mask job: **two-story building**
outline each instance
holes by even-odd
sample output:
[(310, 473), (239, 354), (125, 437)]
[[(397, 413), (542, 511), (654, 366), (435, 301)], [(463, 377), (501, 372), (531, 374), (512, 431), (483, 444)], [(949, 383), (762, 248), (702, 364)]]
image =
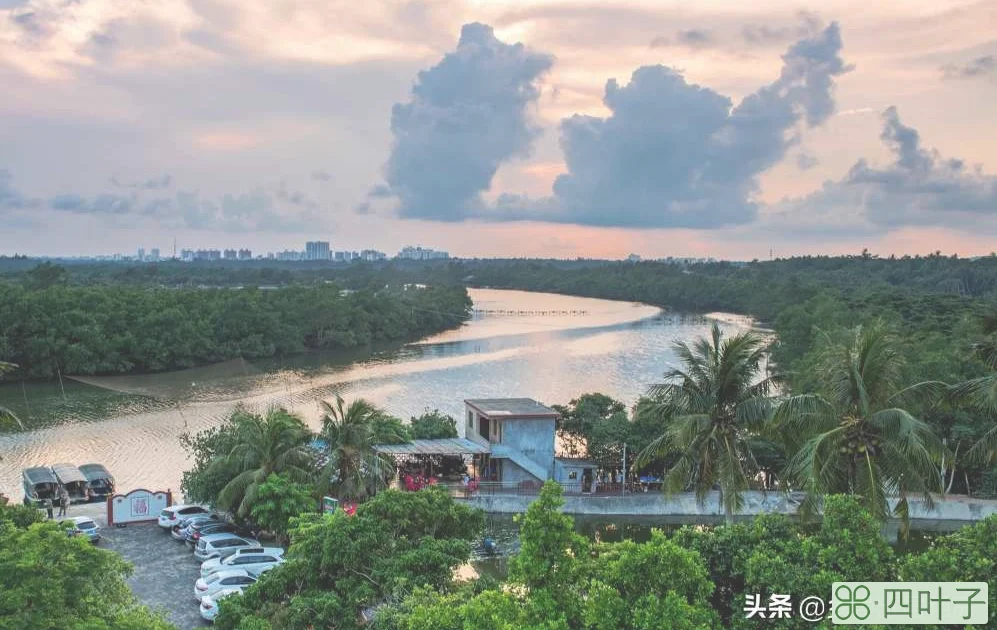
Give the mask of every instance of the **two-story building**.
[(529, 482), (540, 484), (549, 479), (555, 479), (561, 483), (579, 490), (590, 482), (596, 471), (596, 465), (588, 461), (555, 456), (557, 412), (530, 398), (504, 398), (500, 399), (465, 399), (464, 437), (488, 449), (488, 453), (477, 456), (475, 461), (477, 472), (483, 481), (510, 484)]
[(555, 456), (557, 412), (530, 398), (502, 398), (498, 399), (465, 399), (465, 418), (458, 424), (464, 437), (438, 440), (415, 440), (407, 444), (379, 445), (375, 447), (378, 452), (398, 457), (436, 456), (440, 455), (461, 456), (469, 463), (473, 475), (483, 482), (497, 482), (510, 489), (526, 484), (539, 485), (550, 478), (564, 484), (568, 491), (587, 491), (598, 466), (588, 461)]

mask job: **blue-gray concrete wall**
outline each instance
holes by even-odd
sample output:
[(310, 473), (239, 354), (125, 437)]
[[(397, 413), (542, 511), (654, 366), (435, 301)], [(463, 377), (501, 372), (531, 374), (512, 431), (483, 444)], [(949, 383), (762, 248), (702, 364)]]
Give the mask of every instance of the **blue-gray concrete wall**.
[(503, 436), (502, 443), (510, 448), (517, 450), (544, 468), (547, 474), (547, 478), (553, 478), (554, 468), (555, 419), (514, 419), (506, 418), (501, 420), (503, 424)]
[(511, 460), (502, 458), (502, 483), (519, 483), (523, 481), (530, 481), (536, 483), (541, 483), (545, 480), (538, 480), (528, 472), (520, 467)]
[[(555, 459), (554, 464), (554, 479), (560, 483), (565, 484), (574, 485), (581, 484), (584, 470), (587, 466), (576, 465), (572, 464), (566, 464)], [(576, 472), (576, 479), (570, 479), (569, 476), (571, 472)]]
[[(617, 496), (566, 495), (563, 511), (568, 514), (622, 516), (688, 517), (688, 522), (723, 522), (724, 516), (717, 492), (710, 493), (704, 504), (699, 504), (693, 493), (678, 493), (670, 496), (658, 491)], [(918, 499), (910, 499), (910, 518), (924, 529), (933, 525), (964, 524), (981, 520), (997, 513), (997, 501), (953, 496), (935, 499), (933, 508), (929, 509)], [(749, 491), (744, 493), (744, 506), (735, 516), (742, 518), (749, 518), (764, 513), (796, 514), (804, 497), (800, 492), (788, 495), (776, 492)], [(490, 513), (523, 513), (535, 497), (510, 495), (477, 495), (467, 502)], [(890, 499), (891, 507), (896, 503), (896, 499)]]

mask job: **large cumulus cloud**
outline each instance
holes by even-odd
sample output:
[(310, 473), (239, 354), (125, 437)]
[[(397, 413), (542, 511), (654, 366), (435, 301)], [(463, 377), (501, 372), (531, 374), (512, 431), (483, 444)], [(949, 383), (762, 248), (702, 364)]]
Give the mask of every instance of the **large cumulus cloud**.
[[(561, 122), (561, 142), (568, 172), (558, 177), (554, 185), (555, 203), (537, 215), (549, 220), (596, 225), (711, 228), (752, 221), (757, 211), (753, 196), (757, 189), (757, 176), (784, 158), (788, 148), (799, 142), (798, 128), (821, 125), (834, 111), (834, 77), (848, 70), (840, 55), (842, 44), (838, 24), (833, 24), (814, 36), (795, 43), (783, 56), (783, 67), (779, 78), (732, 106), (731, 99), (708, 88), (688, 83), (677, 71), (660, 65), (636, 69), (626, 87), (611, 79), (607, 84), (603, 103), (613, 113), (607, 118), (577, 115)], [(525, 203), (516, 217), (529, 215)]]
[(902, 122), (896, 107), (889, 107), (882, 113), (883, 129), (880, 138), (893, 154), (893, 162), (878, 168), (865, 159), (858, 160), (841, 180), (825, 182), (821, 189), (805, 197), (784, 202), (777, 207), (772, 217), (792, 224), (809, 225), (837, 224), (857, 229), (881, 230), (913, 225), (928, 225), (992, 230), (997, 229), (997, 177), (984, 173), (979, 166), (970, 167), (963, 160), (943, 157), (937, 150), (923, 147), (918, 131)]
[[(391, 131), (395, 141), (385, 170), (386, 190), (400, 200), (399, 212), (402, 216), (446, 220), (459, 220), (476, 212), (481, 206), (480, 193), (488, 189), (497, 170), (503, 162), (517, 156), (527, 156), (540, 129), (530, 121), (530, 107), (539, 97), (538, 81), (551, 67), (553, 60), (549, 55), (531, 51), (520, 44), (506, 44), (496, 38), (491, 27), (478, 23), (463, 26), (456, 50), (448, 54), (435, 66), (419, 74), (409, 102), (395, 105), (392, 112)], [(380, 188), (376, 196), (385, 196)]]
[(603, 103), (612, 113), (607, 117), (575, 115), (560, 123), (560, 142), (567, 171), (554, 181), (553, 196), (537, 200), (503, 192), (492, 205), (480, 200), (502, 161), (527, 153), (538, 130), (528, 121), (528, 106), (538, 98), (536, 81), (551, 65), (550, 57), (499, 42), (487, 25), (465, 25), (457, 50), (432, 69), (420, 74), (411, 103), (396, 106), (391, 123), (396, 142), (386, 170), (388, 186), (374, 189), (372, 197), (391, 195), (400, 199), (400, 216), (450, 221), (472, 218), (499, 221), (531, 220), (592, 225), (711, 228), (751, 221), (756, 213), (757, 176), (781, 160), (798, 140), (800, 128), (820, 125), (834, 112), (834, 77), (848, 70), (840, 55), (842, 43), (837, 23), (792, 45), (784, 55), (780, 77), (737, 103), (712, 89), (688, 83), (679, 71), (661, 65), (637, 68), (626, 86), (613, 79), (607, 82)]

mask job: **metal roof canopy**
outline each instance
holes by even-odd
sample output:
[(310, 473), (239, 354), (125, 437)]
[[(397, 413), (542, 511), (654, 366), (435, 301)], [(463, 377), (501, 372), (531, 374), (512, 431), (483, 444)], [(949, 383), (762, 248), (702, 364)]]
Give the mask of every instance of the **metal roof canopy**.
[(486, 417), (522, 417), (526, 418), (549, 417), (557, 417), (559, 413), (531, 398), (500, 398), (498, 399), (465, 399), (465, 403), (469, 405)]
[(49, 483), (56, 484), (59, 482), (48, 467), (32, 467), (24, 470), (23, 473), (24, 477), (32, 484)]
[(87, 479), (79, 469), (74, 465), (66, 463), (52, 464), (52, 471), (61, 484), (74, 483), (82, 482), (86, 483)]
[(414, 440), (408, 443), (396, 444), (380, 444), (373, 447), (379, 453), (390, 455), (463, 455), (486, 454), (490, 452), (488, 447), (464, 438), (448, 438), (444, 439)]

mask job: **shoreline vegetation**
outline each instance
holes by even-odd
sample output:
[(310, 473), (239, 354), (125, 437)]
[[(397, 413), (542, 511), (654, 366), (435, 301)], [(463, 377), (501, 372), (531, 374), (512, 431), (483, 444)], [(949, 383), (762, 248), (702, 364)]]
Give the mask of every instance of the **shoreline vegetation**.
[(393, 286), (348, 290), (334, 284), (296, 285), (268, 291), (257, 287), (223, 288), (172, 288), (123, 285), (74, 285), (57, 280), (36, 282), (31, 275), (47, 269), (43, 265), (28, 274), (26, 282), (0, 282), (0, 360), (18, 366), (5, 375), (9, 380), (59, 378), (69, 375), (147, 374), (191, 368), (238, 358), (255, 359), (297, 355), (308, 351), (351, 349), (382, 342), (411, 341), (460, 326), (470, 315), (471, 302), (464, 287), (450, 286), (431, 287)]

